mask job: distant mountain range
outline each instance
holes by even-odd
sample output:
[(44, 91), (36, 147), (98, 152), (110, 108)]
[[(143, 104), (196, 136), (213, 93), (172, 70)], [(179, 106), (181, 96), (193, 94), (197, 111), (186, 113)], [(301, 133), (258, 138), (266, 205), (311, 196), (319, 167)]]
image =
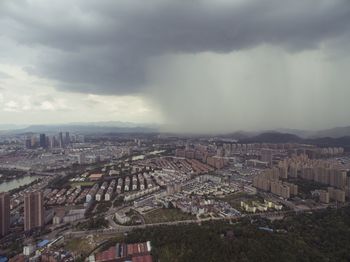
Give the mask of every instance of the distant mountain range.
[(0, 124), (0, 131), (13, 130), (19, 129), (27, 127), (27, 125), (23, 125), (7, 124)]
[(266, 133), (262, 133), (258, 135), (244, 138), (239, 140), (240, 143), (299, 143), (315, 145), (325, 147), (343, 147), (346, 151), (350, 151), (350, 136), (334, 137), (324, 137), (302, 138), (298, 136), (293, 134), (274, 132), (268, 132)]
[(330, 129), (326, 129), (326, 130), (319, 131), (312, 135), (311, 137), (330, 137), (337, 138), (346, 136), (350, 136), (350, 126), (346, 126), (348, 127), (338, 127)]
[[(346, 126), (348, 127), (337, 127), (330, 129), (321, 130), (315, 131), (310, 130), (288, 129), (282, 129), (268, 130), (256, 132), (249, 132), (241, 131), (231, 134), (231, 136), (236, 136), (236, 139), (248, 138), (256, 136), (263, 134), (270, 134), (270, 135), (274, 134), (278, 136), (278, 134), (285, 134), (294, 135), (298, 137), (299, 138), (308, 139), (323, 138), (327, 137), (332, 138), (339, 138), (343, 137), (350, 136), (350, 126)], [(293, 140), (297, 140), (297, 138), (295, 137), (289, 137)]]
[(240, 142), (247, 143), (260, 143), (264, 142), (269, 143), (299, 143), (306, 140), (296, 135), (287, 133), (271, 132), (265, 132), (267, 133), (262, 133), (255, 136), (248, 137), (239, 139)]
[[(147, 133), (162, 132), (164, 129), (162, 125), (156, 124), (137, 123), (116, 121), (109, 121), (105, 122), (79, 122), (63, 124), (45, 125), (29, 125), (31, 126), (20, 125), (0, 124), (0, 129), (2, 133), (14, 133), (18, 134), (23, 133), (52, 133), (61, 131), (65, 131), (85, 133)], [(339, 127), (317, 131), (293, 129), (279, 129), (251, 132), (243, 131), (239, 131), (223, 135), (225, 137), (233, 138), (239, 140), (250, 140), (279, 141), (296, 142), (307, 139), (328, 138), (340, 138), (350, 136), (350, 126), (345, 127)]]
[(105, 121), (103, 122), (83, 122), (85, 123), (79, 122), (75, 122), (69, 123), (66, 125), (75, 126), (90, 126), (109, 127), (129, 128), (143, 127), (152, 128), (156, 128), (160, 126), (158, 124), (148, 123), (136, 123), (132, 122), (112, 121)]
[(153, 133), (159, 131), (159, 127), (155, 124), (140, 124), (128, 122), (120, 122), (118, 121), (114, 122), (102, 122), (80, 123), (59, 124), (51, 125), (40, 125), (20, 126), (16, 126), (6, 125), (0, 126), (0, 130), (2, 130), (2, 133), (13, 133), (17, 134), (30, 133), (51, 133), (64, 132), (91, 133)]

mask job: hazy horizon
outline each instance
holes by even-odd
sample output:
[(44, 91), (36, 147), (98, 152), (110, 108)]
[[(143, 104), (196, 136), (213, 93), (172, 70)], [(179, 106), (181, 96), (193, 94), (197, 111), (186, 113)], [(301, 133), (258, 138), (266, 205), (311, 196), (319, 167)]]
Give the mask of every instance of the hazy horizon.
[(42, 0), (26, 1), (2, 0), (0, 6), (0, 122), (19, 125), (54, 124), (81, 122), (117, 121), (143, 123), (154, 123), (169, 127), (173, 132), (222, 133), (243, 130), (270, 130), (284, 128), (307, 130), (319, 130), (349, 125), (350, 95), (349, 81), (350, 55), (350, 3), (345, 0), (309, 0), (298, 2), (270, 0), (260, 1), (256, 0), (212, 1), (203, 0), (183, 1), (166, 1), (152, 0), (146, 3), (132, 0), (124, 1), (46, 1)]
[[(84, 122), (51, 123), (41, 124), (32, 123), (28, 124), (12, 124), (0, 123), (0, 131), (13, 131), (27, 129), (31, 132), (37, 133), (46, 132), (52, 133), (64, 131), (81, 132), (86, 132), (79, 129), (80, 128), (88, 127), (99, 128), (99, 131), (93, 130), (91, 131), (102, 132), (106, 132), (101, 129), (105, 128), (109, 133), (111, 128), (121, 128), (133, 130), (133, 129), (138, 128), (146, 132), (152, 132), (194, 135), (223, 135), (243, 133), (253, 135), (257, 135), (259, 134), (273, 132), (296, 135), (300, 137), (313, 137), (314, 135), (319, 136), (319, 132), (330, 131), (332, 132), (330, 134), (320, 136), (333, 136), (335, 137), (348, 136), (348, 131), (339, 131), (344, 128), (350, 128), (350, 125), (342, 126), (337, 126), (321, 129), (307, 129), (287, 128), (281, 127), (277, 128), (255, 129), (233, 129), (225, 131), (219, 131), (215, 132), (211, 131), (201, 131), (177, 130), (171, 125), (155, 123), (140, 123), (134, 122), (112, 121), (103, 121), (89, 122)], [(335, 132), (347, 133), (344, 135), (340, 135)], [(48, 130), (44, 130), (47, 126)], [(117, 129), (116, 132), (120, 132)], [(68, 128), (73, 128), (72, 130)]]

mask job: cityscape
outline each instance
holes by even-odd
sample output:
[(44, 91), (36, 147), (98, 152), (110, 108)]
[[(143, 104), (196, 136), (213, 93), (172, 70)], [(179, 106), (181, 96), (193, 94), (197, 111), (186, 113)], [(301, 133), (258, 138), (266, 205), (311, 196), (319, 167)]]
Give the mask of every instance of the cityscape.
[(0, 0), (0, 262), (282, 262), (350, 262), (350, 76), (350, 0), (315, 0), (293, 1), (267, 0), (194, 0), (190, 1), (158, 0), (139, 1), (131, 0)]
[[(0, 194), (1, 212), (1, 249), (13, 257), (11, 261), (76, 261), (81, 258), (90, 261), (152, 261), (152, 242), (148, 240), (143, 242), (129, 244), (124, 241), (133, 230), (169, 225), (187, 225), (218, 221), (238, 221), (246, 219), (282, 220), (291, 215), (348, 207), (350, 194), (350, 164), (349, 145), (343, 147), (287, 142), (246, 142), (224, 136), (177, 136), (173, 134), (79, 134), (66, 131), (55, 134), (35, 134), (1, 135), (1, 189), (6, 191)], [(103, 250), (104, 245), (115, 238), (115, 242), (109, 249)], [(274, 231), (269, 226), (259, 230)]]

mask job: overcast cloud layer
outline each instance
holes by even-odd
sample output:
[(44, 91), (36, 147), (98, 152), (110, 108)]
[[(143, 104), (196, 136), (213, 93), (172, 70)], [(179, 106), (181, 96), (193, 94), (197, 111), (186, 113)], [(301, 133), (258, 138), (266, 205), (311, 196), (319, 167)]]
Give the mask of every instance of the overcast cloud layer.
[[(345, 98), (350, 97), (349, 82), (350, 2), (346, 0), (305, 0), (301, 1), (259, 0), (211, 1), (207, 0), (177, 1), (152, 0), (100, 1), (83, 0), (77, 1), (1, 0), (0, 5), (0, 107), (0, 118), (1, 122), (22, 121), (21, 114), (35, 122), (77, 121), (85, 114), (90, 121), (115, 120), (168, 123), (175, 131), (212, 132), (283, 127), (298, 128), (325, 128), (338, 125), (348, 125), (350, 105)], [(86, 103), (93, 97), (95, 102), (93, 108)], [(18, 97), (22, 92), (25, 97)]]

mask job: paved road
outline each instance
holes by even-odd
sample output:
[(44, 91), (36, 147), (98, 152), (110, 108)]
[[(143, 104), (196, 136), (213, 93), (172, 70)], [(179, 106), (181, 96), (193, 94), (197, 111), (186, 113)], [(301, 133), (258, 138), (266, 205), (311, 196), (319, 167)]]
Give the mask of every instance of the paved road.
[(70, 237), (82, 237), (91, 234), (101, 234), (105, 235), (119, 233), (124, 233), (129, 232), (135, 229), (165, 225), (175, 225), (184, 224), (199, 223), (203, 221), (216, 220), (222, 220), (225, 218), (215, 218), (217, 219), (210, 218), (212, 219), (192, 220), (176, 221), (159, 223), (149, 224), (138, 225), (130, 226), (126, 226), (115, 224), (116, 226), (112, 228), (106, 229), (95, 230), (77, 231), (67, 232), (66, 231), (65, 236)]
[(113, 215), (109, 215), (111, 216), (106, 217), (108, 221), (110, 226), (114, 228), (117, 228), (118, 226), (118, 224), (116, 224), (113, 218)]
[[(114, 224), (113, 228), (96, 230), (78, 231), (67, 232), (64, 234), (68, 237), (80, 237), (85, 236), (91, 234), (103, 234), (105, 235), (119, 233), (124, 233), (129, 232), (135, 229), (140, 229), (144, 228), (151, 227), (166, 225), (172, 225), (191, 224), (195, 224), (195, 223), (199, 224), (203, 222), (210, 221), (231, 220), (235, 220), (239, 219), (243, 217), (252, 217), (261, 216), (261, 214), (252, 214), (254, 215), (249, 215), (238, 217), (227, 217), (207, 218), (203, 219), (175, 221), (156, 223), (151, 224), (147, 224), (128, 226), (118, 225), (112, 220)], [(290, 211), (285, 211), (285, 213), (281, 212), (278, 212), (278, 215), (286, 214), (286, 212), (292, 212)], [(272, 212), (274, 213), (269, 216), (276, 216), (276, 212)], [(265, 214), (265, 217), (270, 215), (269, 214)], [(108, 221), (110, 218), (108, 216)]]

